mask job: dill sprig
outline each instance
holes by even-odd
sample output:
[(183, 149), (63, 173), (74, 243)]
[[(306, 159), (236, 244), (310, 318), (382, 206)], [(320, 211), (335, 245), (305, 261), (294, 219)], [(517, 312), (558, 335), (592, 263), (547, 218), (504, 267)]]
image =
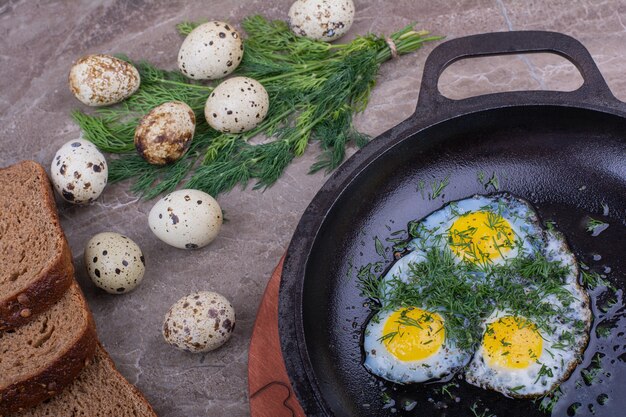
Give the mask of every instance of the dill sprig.
[(440, 181), (434, 181), (431, 185), (431, 191), (429, 200), (433, 200), (440, 196), (448, 185), (449, 185), (449, 176)]
[(542, 396), (534, 400), (535, 403), (539, 402), (539, 409), (547, 414), (551, 414), (554, 408), (559, 401), (562, 396), (563, 396), (563, 392), (559, 386), (553, 390)]
[(594, 236), (598, 236), (598, 235), (609, 227), (609, 224), (599, 220), (590, 217), (587, 222), (586, 228), (587, 232), (591, 233)]
[[(353, 142), (359, 148), (367, 143), (368, 137), (358, 132), (353, 125), (353, 114), (365, 110), (381, 64), (393, 58), (385, 36), (367, 35), (361, 36), (346, 44), (333, 44), (295, 36), (284, 21), (269, 21), (261, 16), (250, 16), (241, 23), (248, 37), (244, 39), (245, 50), (242, 62), (235, 74), (251, 77), (262, 83), (270, 95), (270, 107), (265, 121), (253, 130), (240, 134), (220, 134), (209, 127), (203, 115), (203, 109), (207, 98), (213, 89), (213, 85), (189, 80), (179, 72), (162, 70), (146, 62), (136, 63), (141, 76), (141, 86), (135, 94), (119, 105), (99, 110), (90, 115), (80, 111), (73, 112), (73, 117), (82, 130), (85, 138), (93, 142), (103, 151), (123, 155), (110, 163), (109, 172), (110, 183), (133, 178), (132, 190), (148, 198), (172, 190), (182, 183), (187, 187), (199, 189), (214, 195), (230, 190), (239, 183), (244, 187), (253, 179), (257, 188), (265, 188), (275, 183), (293, 159), (302, 155), (312, 141), (319, 142), (323, 153), (311, 167), (311, 172), (333, 170), (344, 160), (346, 147)], [(196, 112), (197, 125), (191, 148), (182, 159), (172, 164), (161, 167), (146, 164), (134, 153), (133, 134), (139, 118), (158, 105), (171, 100), (184, 101)], [(408, 54), (422, 47), (423, 43), (442, 39), (425, 31), (415, 31), (411, 24), (388, 37), (395, 43), (399, 55)], [(200, 23), (184, 22), (176, 26), (181, 35), (188, 35)], [(258, 135), (266, 137), (265, 143), (253, 144), (249, 140)]]

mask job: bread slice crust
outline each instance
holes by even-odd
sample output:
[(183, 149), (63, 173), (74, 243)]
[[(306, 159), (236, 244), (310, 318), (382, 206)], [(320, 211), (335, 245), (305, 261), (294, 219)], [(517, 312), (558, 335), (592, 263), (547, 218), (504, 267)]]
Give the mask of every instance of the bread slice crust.
[(72, 280), (72, 285), (68, 291), (68, 295), (76, 298), (75, 302), (81, 303), (77, 309), (83, 313), (85, 318), (83, 328), (73, 343), (69, 345), (53, 360), (44, 367), (29, 373), (20, 374), (16, 381), (0, 387), (0, 416), (32, 407), (58, 394), (67, 386), (71, 384), (84, 367), (90, 363), (95, 352), (97, 341), (95, 323), (81, 290), (76, 282)]
[(114, 416), (119, 417), (157, 417), (156, 413), (140, 391), (123, 377), (117, 370), (114, 363), (100, 343), (98, 343), (93, 361), (81, 372), (73, 383), (57, 396), (32, 408), (5, 417), (67, 417), (77, 415), (83, 415), (94, 417)]
[[(0, 330), (13, 329), (28, 323), (61, 299), (73, 281), (74, 270), (72, 264), (72, 258), (69, 246), (61, 228), (53, 193), (49, 179), (43, 167), (34, 161), (24, 161), (0, 170), (0, 192), (9, 193), (3, 198), (12, 199), (19, 198), (16, 189), (20, 189), (27, 193), (39, 193), (38, 197), (41, 201), (39, 209), (54, 230), (55, 239), (55, 254), (51, 257), (35, 279), (9, 291), (0, 291)], [(8, 214), (0, 211), (0, 229), (6, 221)], [(6, 247), (9, 243), (1, 241), (5, 235), (4, 230), (0, 230), (0, 242)], [(15, 184), (15, 189), (1, 190), (8, 184)]]

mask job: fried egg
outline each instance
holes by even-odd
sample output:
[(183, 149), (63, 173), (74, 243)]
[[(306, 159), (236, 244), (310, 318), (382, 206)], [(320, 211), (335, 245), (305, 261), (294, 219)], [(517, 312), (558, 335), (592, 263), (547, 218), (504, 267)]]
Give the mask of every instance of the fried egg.
[(580, 314), (580, 324), (572, 324), (566, 321), (554, 319), (544, 330), (531, 320), (502, 310), (496, 310), (484, 323), (482, 340), (473, 358), (465, 371), (466, 382), (480, 387), (497, 391), (511, 397), (534, 397), (546, 394), (567, 379), (580, 360), (580, 356), (586, 345), (584, 314)]
[(527, 202), (507, 194), (491, 196), (477, 196), (451, 203), (423, 219), (417, 226), (417, 237), (408, 245), (411, 250), (425, 250), (435, 247), (452, 251), (459, 261), (480, 265), (502, 264), (508, 259), (533, 253), (541, 241), (542, 230), (537, 215)]
[(387, 311), (381, 311), (371, 318), (365, 330), (363, 343), (365, 354), (364, 366), (372, 373), (387, 380), (401, 384), (421, 382), (441, 378), (457, 371), (469, 362), (471, 354), (456, 348), (450, 340), (446, 340), (446, 334), (444, 326), (445, 320), (443, 316), (437, 312), (414, 307), (410, 307)]

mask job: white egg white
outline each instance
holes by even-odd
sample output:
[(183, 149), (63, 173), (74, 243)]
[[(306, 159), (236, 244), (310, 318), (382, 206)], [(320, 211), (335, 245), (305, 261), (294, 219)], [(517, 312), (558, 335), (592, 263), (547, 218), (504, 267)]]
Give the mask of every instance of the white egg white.
[(372, 373), (389, 381), (401, 384), (417, 383), (442, 378), (457, 371), (468, 363), (471, 357), (471, 353), (459, 349), (450, 341), (446, 339), (441, 347), (432, 355), (422, 360), (410, 361), (402, 361), (390, 353), (381, 339), (384, 335), (384, 327), (387, 320), (392, 315), (394, 311), (381, 311), (371, 318), (365, 330), (363, 346), (365, 351), (365, 359), (364, 366)]
[[(490, 365), (483, 344), (479, 346), (472, 360), (465, 371), (466, 380), (470, 383), (486, 389), (491, 389), (512, 397), (534, 397), (546, 394), (567, 379), (582, 358), (582, 354), (588, 342), (588, 336), (592, 318), (587, 293), (576, 283), (569, 282), (563, 286), (571, 295), (569, 299), (552, 294), (546, 297), (546, 302), (561, 309), (562, 314), (549, 318), (539, 331), (543, 340), (543, 348), (536, 361), (526, 368), (514, 369)], [(483, 323), (483, 333), (489, 324), (511, 313), (497, 309)]]
[(499, 215), (508, 222), (515, 236), (515, 246), (501, 257), (492, 260), (492, 264), (502, 264), (507, 259), (512, 259), (521, 255), (532, 254), (539, 246), (541, 242), (542, 230), (538, 217), (532, 207), (525, 201), (507, 194), (500, 194), (492, 196), (483, 196), (477, 195), (470, 198), (453, 202), (425, 217), (420, 223), (418, 227), (419, 236), (412, 240), (407, 248), (411, 250), (419, 249), (424, 250), (435, 247), (439, 247), (443, 249), (451, 249), (448, 243), (449, 231), (452, 226), (461, 216), (478, 211), (488, 211)]

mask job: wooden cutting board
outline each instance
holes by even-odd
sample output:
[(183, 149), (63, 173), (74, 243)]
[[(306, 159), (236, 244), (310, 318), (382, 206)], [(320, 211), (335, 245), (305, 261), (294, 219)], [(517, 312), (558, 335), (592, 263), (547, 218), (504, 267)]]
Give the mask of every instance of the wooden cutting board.
[(248, 387), (250, 399), (250, 409), (252, 417), (306, 417), (294, 394), (288, 377), (281, 352), (278, 329), (278, 300), (281, 275), (284, 257), (283, 257), (274, 272), (267, 286), (257, 314), (250, 345), (248, 360)]

